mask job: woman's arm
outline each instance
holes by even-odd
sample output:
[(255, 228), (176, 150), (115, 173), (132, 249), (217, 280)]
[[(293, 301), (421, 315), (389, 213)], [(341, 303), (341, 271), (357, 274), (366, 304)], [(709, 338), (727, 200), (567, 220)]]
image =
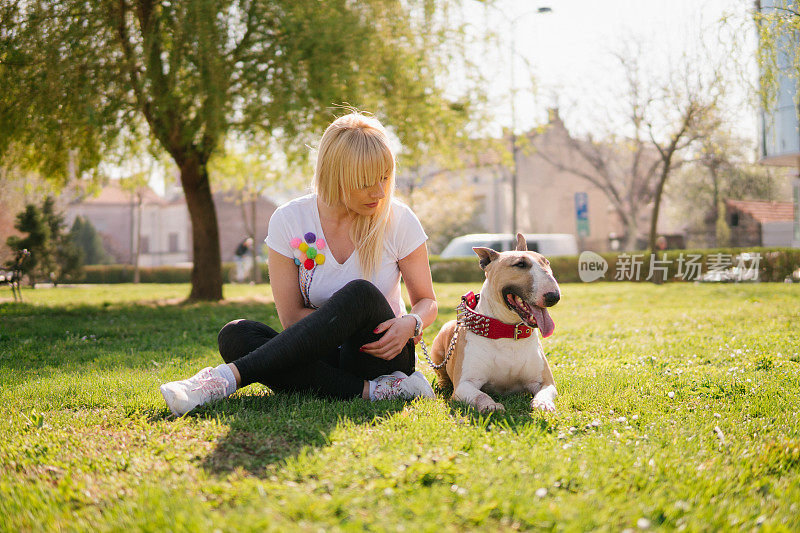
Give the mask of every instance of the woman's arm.
[(433, 286), (426, 244), (424, 243), (415, 250), (398, 262), (399, 268), (410, 298), (412, 306), (410, 313), (418, 314), (422, 319), (424, 328), (433, 323), (439, 313)]
[[(423, 327), (430, 325), (436, 318), (438, 310), (435, 294), (433, 288), (426, 244), (424, 243), (398, 262), (402, 277), (406, 285), (412, 305), (411, 313), (418, 314), (423, 322)], [(376, 333), (386, 332), (379, 340), (362, 346), (362, 351), (383, 359), (390, 360), (401, 352), (406, 343), (413, 335), (417, 323), (413, 317), (404, 316), (391, 319), (382, 323), (375, 329)]]
[(293, 260), (270, 248), (269, 247), (268, 263), (270, 283), (280, 322), (284, 329), (311, 313), (313, 309), (306, 308), (300, 290), (298, 276), (298, 268)]

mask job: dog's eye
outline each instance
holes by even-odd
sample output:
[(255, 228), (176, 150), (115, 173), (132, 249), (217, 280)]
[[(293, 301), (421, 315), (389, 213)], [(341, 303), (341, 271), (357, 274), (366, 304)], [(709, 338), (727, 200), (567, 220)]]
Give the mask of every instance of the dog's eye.
[(523, 261), (519, 261), (515, 263), (512, 266), (520, 268), (524, 268), (527, 269), (528, 267), (528, 265)]

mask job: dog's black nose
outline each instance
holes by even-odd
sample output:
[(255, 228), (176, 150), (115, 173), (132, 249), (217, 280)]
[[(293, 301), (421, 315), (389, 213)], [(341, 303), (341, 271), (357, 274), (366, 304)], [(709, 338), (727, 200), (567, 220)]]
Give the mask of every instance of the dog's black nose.
[(549, 307), (555, 305), (560, 299), (560, 294), (557, 292), (549, 292), (544, 295), (545, 306)]

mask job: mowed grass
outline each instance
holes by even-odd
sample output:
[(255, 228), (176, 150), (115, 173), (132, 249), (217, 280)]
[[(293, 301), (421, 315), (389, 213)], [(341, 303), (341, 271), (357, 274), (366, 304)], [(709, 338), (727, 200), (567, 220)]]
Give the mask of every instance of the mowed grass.
[[(557, 414), (530, 412), (526, 395), (502, 397), (508, 412), (484, 417), (442, 395), (433, 400), (328, 402), (301, 395), (275, 395), (258, 385), (179, 419), (169, 416), (157, 386), (217, 363), (216, 332), (229, 320), (245, 316), (278, 326), (268, 287), (226, 286), (226, 303), (185, 305), (186, 285), (128, 285), (26, 290), (24, 304), (11, 303), (8, 289), (0, 290), (0, 529), (9, 531), (72, 530), (345, 530), (438, 531), (536, 529), (579, 530), (667, 529), (797, 531), (800, 527), (800, 285), (782, 285), (602, 284), (562, 286), (563, 299), (552, 311), (557, 331), (544, 343), (558, 387)], [(442, 323), (452, 318), (459, 295), (476, 285), (437, 284), (441, 310), (437, 324), (426, 331), (429, 344)], [(432, 379), (432, 371), (421, 361), (419, 366)]]

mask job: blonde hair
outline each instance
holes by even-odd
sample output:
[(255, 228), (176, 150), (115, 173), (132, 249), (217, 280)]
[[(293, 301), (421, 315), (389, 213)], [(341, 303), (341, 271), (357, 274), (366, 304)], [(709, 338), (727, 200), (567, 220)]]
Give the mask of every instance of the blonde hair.
[(395, 157), (390, 147), (387, 132), (377, 119), (357, 112), (352, 112), (333, 121), (325, 131), (319, 144), (314, 183), (317, 194), (324, 203), (333, 206), (345, 204), (351, 190), (372, 186), (384, 177), (388, 177), (384, 195), (373, 214), (368, 216), (352, 213), (354, 219), (350, 229), (350, 236), (357, 250), (363, 278), (370, 279), (376, 268), (383, 251), (383, 241), (386, 228), (389, 222), (392, 198), (395, 184)]

